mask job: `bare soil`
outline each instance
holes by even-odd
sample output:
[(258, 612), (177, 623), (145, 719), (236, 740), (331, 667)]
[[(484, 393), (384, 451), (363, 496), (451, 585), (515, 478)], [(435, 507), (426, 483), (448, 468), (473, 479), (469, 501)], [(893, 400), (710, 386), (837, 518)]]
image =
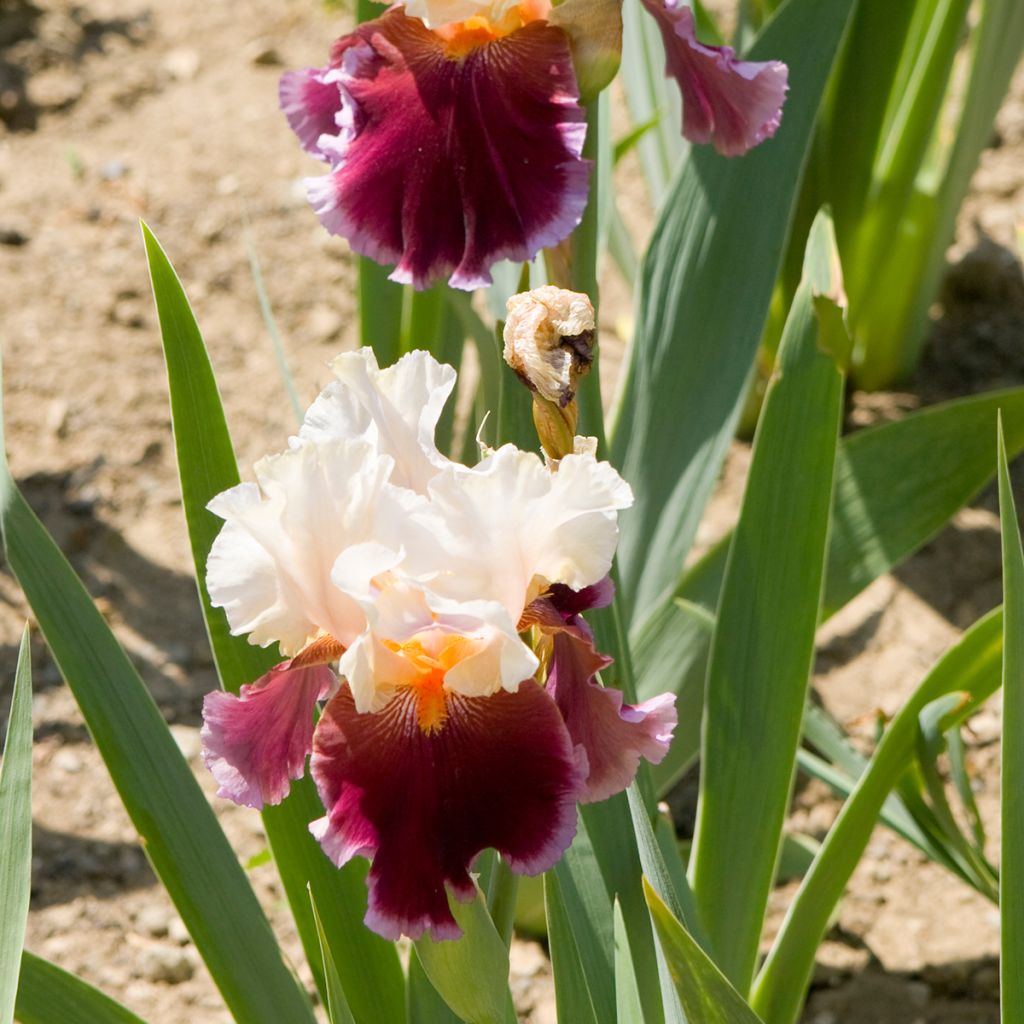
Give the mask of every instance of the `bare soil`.
[[(326, 236), (306, 206), (298, 180), (316, 167), (299, 151), (276, 108), (280, 69), (320, 62), (345, 22), (311, 0), (253, 0), (245, 5), (98, 0), (0, 0), (0, 295), (8, 450), (26, 496), (73, 562), (139, 669), (210, 798), (214, 788), (198, 759), (201, 698), (216, 683), (200, 620), (176, 479), (162, 359), (138, 228), (140, 216), (157, 232), (185, 282), (212, 354), (242, 466), (280, 445), (294, 424), (265, 331), (247, 261), (244, 224), (247, 218), (301, 397), (306, 402), (326, 380), (326, 359), (355, 342), (351, 265), (344, 242)], [(143, 853), (68, 690), (35, 636), (34, 865), (28, 946), (116, 996), (153, 1024), (228, 1021), (217, 994)], [(995, 908), (881, 828), (875, 836), (821, 953), (805, 1021), (815, 1024), (947, 1024), (998, 1020), (998, 920)], [(858, 737), (870, 743), (876, 711), (893, 713), (932, 662), (973, 619), (999, 602), (999, 539), (994, 497), (988, 492), (917, 556), (869, 589), (822, 630), (816, 685), (823, 704)], [(945, 398), (1024, 381), (1024, 292), (1016, 238), (1024, 217), (1024, 76), (1018, 75), (966, 204), (924, 362), (905, 392), (851, 397), (850, 428)], [(996, 701), (974, 721), (968, 750), (978, 798), (993, 844), (998, 842), (999, 706)], [(538, 1024), (555, 1020), (549, 967), (539, 944), (515, 942), (513, 980), (522, 1017)], [(27, 608), (9, 574), (0, 575), (0, 691), (6, 690)], [(796, 796), (792, 825), (821, 838), (839, 805), (820, 785), (805, 783)], [(737, 443), (702, 539), (708, 540), (734, 517), (748, 452)], [(213, 801), (243, 861), (265, 847), (258, 814)], [(252, 877), (291, 958), (302, 960), (271, 866), (253, 868)], [(773, 928), (793, 890), (790, 885), (773, 896)]]

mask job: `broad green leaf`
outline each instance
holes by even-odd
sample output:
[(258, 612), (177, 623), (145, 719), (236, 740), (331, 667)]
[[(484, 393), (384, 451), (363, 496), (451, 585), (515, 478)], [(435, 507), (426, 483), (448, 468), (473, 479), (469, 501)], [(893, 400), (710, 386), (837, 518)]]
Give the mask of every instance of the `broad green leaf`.
[[(572, 847), (555, 867), (545, 885), (545, 893), (552, 960), (556, 967), (556, 995), (560, 979), (563, 990), (560, 1003), (581, 1004), (580, 987), (586, 992), (591, 1010), (598, 1024), (614, 1024), (615, 993), (614, 962), (614, 939), (612, 907), (615, 896), (609, 890), (596, 855), (587, 821), (581, 818)], [(550, 931), (554, 923), (559, 925), (557, 931)]]
[(790, 796), (812, 661), (821, 596), (836, 447), (842, 411), (845, 360), (849, 345), (840, 310), (829, 297), (842, 293), (830, 220), (822, 214), (811, 229), (804, 275), (784, 331), (776, 372), (770, 383), (757, 432), (740, 518), (730, 548), (709, 665), (701, 756), (701, 781), (690, 874), (696, 900), (715, 961), (738, 989), (746, 992), (752, 979), (767, 900), (773, 882), (783, 823)]
[(1003, 432), (1000, 424), (999, 437), (999, 492), (1002, 545), (1004, 603), (1002, 680), (1003, 686), (1003, 723), (1001, 757), (1001, 870), (999, 888), (1001, 924), (1000, 990), (1002, 1024), (1019, 1024), (1024, 1021), (1024, 554), (1008, 468)]
[(468, 1024), (515, 1024), (516, 1016), (508, 985), (509, 965), (508, 950), (489, 917), (484, 898), (478, 889), (476, 899), (469, 903), (452, 902), (452, 912), (464, 935), (459, 940), (436, 942), (427, 937), (414, 942), (415, 953), (431, 983), (455, 1014)]
[(123, 1006), (87, 983), (49, 962), (26, 951), (21, 955), (20, 974), (14, 1018), (22, 1024), (145, 1024), (140, 1018)]
[(825, 83), (856, 0), (790, 0), (768, 25), (750, 53), (754, 59), (783, 59), (790, 67), (790, 88), (778, 135), (740, 159), (725, 159), (708, 147), (693, 147), (665, 203), (641, 271), (637, 321), (612, 441), (613, 459), (636, 491), (637, 505), (622, 517), (621, 563), (624, 601), (632, 621), (641, 622), (673, 590), (744, 404), (746, 384), (765, 322)]
[[(996, 472), (996, 458), (988, 439), (1001, 409), (1008, 452), (1011, 457), (1024, 450), (1024, 388), (1015, 388), (934, 405), (894, 422), (867, 428), (842, 439), (837, 455), (835, 492), (822, 618), (833, 614), (877, 578), (891, 570), (932, 538), (962, 506), (975, 497)], [(690, 570), (679, 587), (679, 595), (714, 611), (717, 606), (728, 543), (728, 537)]]
[(668, 908), (648, 881), (644, 879), (645, 893), (661, 946), (687, 1021), (703, 1024), (759, 1024), (760, 1019)]
[(0, 923), (0, 1024), (12, 1024), (31, 889), (31, 849), (32, 827), (31, 791), (32, 757), (32, 689), (29, 632), (26, 624), (21, 640), (0, 770)]
[(438, 993), (428, 978), (418, 957), (414, 955), (410, 957), (407, 974), (408, 1024), (460, 1024), (461, 1019), (454, 1014)]
[(934, 701), (950, 693), (968, 693), (971, 700), (960, 709), (964, 716), (998, 689), (1002, 641), (1002, 611), (997, 609), (974, 625), (937, 663), (890, 724), (824, 841), (791, 906), (753, 989), (752, 1005), (765, 1019), (777, 1024), (796, 1022), (813, 968), (816, 950), (825, 932), (829, 919), (866, 847), (888, 797), (912, 762), (920, 712)]
[[(218, 391), (204, 343), (179, 280), (154, 236), (143, 227), (167, 363), (172, 418), (185, 513), (204, 619), (223, 687), (233, 692), (262, 675), (278, 660), (271, 651), (255, 648), (242, 637), (231, 637), (224, 613), (212, 607), (203, 584), (207, 556), (222, 523), (205, 506), (216, 494), (238, 483), (239, 475)], [(263, 819), (268, 839), (310, 965), (322, 995), (326, 999), (319, 940), (307, 888), (311, 887), (318, 906), (325, 909), (324, 926), (354, 1017), (359, 1024), (397, 1024), (404, 1020), (404, 980), (395, 947), (368, 931), (361, 922), (366, 904), (364, 863), (354, 861), (339, 871), (331, 864), (308, 831), (308, 823), (324, 813), (310, 778), (293, 783), (291, 794), (280, 806), (264, 808)]]
[(283, 962), (277, 942), (236, 857), (146, 687), (72, 569), (20, 494), (4, 457), (0, 464), (0, 522), (8, 563), (23, 590), (64, 679), (68, 683), (157, 875), (161, 879), (232, 1013), (247, 1024), (313, 1021), (308, 1000)]
[[(359, 340), (361, 346), (372, 348), (381, 366), (391, 365), (400, 356), (403, 313), (406, 295), (404, 287), (388, 279), (388, 270), (365, 257), (359, 257), (357, 262), (358, 278)], [(379, 8), (372, 16), (379, 16)]]
[(330, 1024), (356, 1024), (347, 1001), (335, 958), (324, 929), (311, 888), (309, 894), (311, 908), (319, 938), (327, 998), (327, 1007)]
[[(557, 1017), (559, 1021), (570, 1021), (582, 1024), (599, 1024), (598, 1012), (588, 980), (584, 954), (580, 949), (579, 939), (587, 937), (574, 924), (564, 899), (562, 885), (553, 871), (544, 875), (544, 890), (549, 950), (555, 987)], [(605, 1005), (605, 1014), (610, 1009)], [(589, 923), (584, 926), (589, 929)]]

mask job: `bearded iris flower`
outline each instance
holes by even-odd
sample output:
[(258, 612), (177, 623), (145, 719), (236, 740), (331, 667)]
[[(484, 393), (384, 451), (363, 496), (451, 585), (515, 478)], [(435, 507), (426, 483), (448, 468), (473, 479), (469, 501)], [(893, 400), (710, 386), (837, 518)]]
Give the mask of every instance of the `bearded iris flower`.
[[(490, 268), (501, 259), (524, 261), (567, 237), (580, 222), (587, 204), (590, 163), (582, 157), (586, 127), (571, 36), (586, 31), (586, 3), (579, 0), (560, 9), (547, 0), (407, 0), (335, 42), (328, 65), (284, 74), (279, 88), (282, 108), (305, 150), (329, 164), (329, 174), (307, 180), (308, 197), (328, 232), (346, 237), (354, 251), (395, 268), (392, 279), (423, 288), (446, 276), (453, 287), (470, 290), (491, 283)], [(667, 73), (676, 78), (685, 98), (684, 134), (693, 141), (711, 142), (726, 155), (738, 155), (772, 134), (778, 124), (786, 87), (785, 65), (736, 62), (730, 49), (704, 46), (695, 40), (691, 11), (678, 0), (642, 0), (661, 25), (668, 50)]]
[[(611, 600), (608, 574), (617, 540), (616, 514), (632, 502), (631, 490), (610, 465), (589, 454), (569, 454), (555, 466), (506, 444), (471, 468), (447, 460), (434, 445), (434, 427), (455, 381), (454, 371), (418, 351), (381, 371), (368, 349), (339, 356), (332, 365), (336, 378), (314, 403), (287, 451), (256, 464), (256, 480), (220, 494), (209, 507), (226, 521), (208, 561), (207, 585), (213, 603), (226, 611), (232, 631), (262, 645), (278, 643), (287, 660), (236, 696), (217, 691), (204, 700), (204, 756), (225, 797), (249, 806), (278, 803), (303, 771), (306, 757), (326, 812), (310, 829), (338, 867), (357, 855), (370, 859), (368, 925), (385, 937), (458, 937), (447, 897), (474, 898), (470, 867), (481, 850), (493, 847), (521, 874), (549, 869), (573, 840), (577, 803), (603, 799), (629, 786), (642, 756), (655, 763), (665, 755), (675, 723), (674, 698), (667, 694), (633, 707), (597, 680), (610, 661), (598, 652), (582, 614)], [(315, 708), (326, 700), (315, 728)]]

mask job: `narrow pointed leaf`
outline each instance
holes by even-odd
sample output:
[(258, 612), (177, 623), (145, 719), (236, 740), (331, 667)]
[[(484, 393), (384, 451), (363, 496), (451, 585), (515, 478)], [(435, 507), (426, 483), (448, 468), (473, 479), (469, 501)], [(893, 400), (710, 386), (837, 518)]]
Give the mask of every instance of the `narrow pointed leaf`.
[(836, 446), (842, 409), (845, 358), (849, 344), (838, 307), (828, 297), (841, 293), (830, 219), (819, 214), (808, 242), (804, 279), (796, 295), (781, 344), (776, 375), (770, 382), (758, 429), (740, 519), (731, 544), (709, 666), (701, 760), (701, 782), (690, 874), (697, 903), (715, 960), (740, 992), (749, 988), (792, 784), (820, 605)]
[(641, 274), (637, 324), (612, 443), (613, 456), (637, 494), (637, 506), (622, 517), (621, 559), (624, 601), (632, 620), (642, 621), (675, 586), (744, 403), (746, 383), (763, 330), (821, 98), (855, 0), (790, 0), (770, 23), (751, 51), (752, 58), (785, 60), (790, 70), (790, 89), (777, 136), (740, 159), (725, 159), (706, 147), (693, 147), (665, 202)]
[(122, 1005), (80, 979), (49, 962), (26, 951), (21, 955), (20, 976), (14, 1017), (22, 1024), (118, 1024), (144, 1024), (143, 1020)]
[(330, 1024), (355, 1024), (344, 990), (338, 970), (336, 961), (323, 926), (311, 888), (309, 894), (312, 912), (320, 943), (325, 984), (327, 992), (327, 1005)]
[[(143, 230), (159, 317), (168, 372), (172, 418), (185, 513), (204, 618), (223, 687), (233, 692), (265, 673), (276, 660), (272, 652), (251, 646), (243, 637), (231, 637), (224, 613), (212, 607), (203, 584), (207, 556), (222, 523), (205, 506), (216, 494), (238, 483), (239, 475), (217, 387), (204, 343), (180, 282), (154, 236), (144, 226)], [(366, 907), (365, 864), (357, 859), (339, 871), (330, 863), (308, 831), (308, 824), (324, 812), (309, 777), (293, 784), (290, 795), (280, 806), (264, 808), (263, 817), (268, 839), (310, 965), (322, 994), (326, 998), (319, 939), (307, 887), (311, 887), (318, 906), (324, 909), (323, 925), (357, 1024), (400, 1024), (404, 1019), (404, 980), (395, 948), (366, 929), (361, 920)]]
[(579, 943), (582, 934), (573, 924), (563, 896), (561, 885), (554, 871), (544, 876), (544, 888), (548, 942), (555, 987), (557, 1017), (558, 1021), (572, 1021), (581, 1024), (598, 1024), (599, 1019)]
[(912, 763), (920, 711), (951, 692), (969, 693), (971, 701), (960, 710), (964, 716), (998, 689), (1002, 646), (1002, 612), (998, 608), (973, 626), (934, 667), (886, 729), (877, 748), (841, 810), (802, 883), (760, 973), (752, 995), (752, 1005), (765, 1019), (784, 1024), (797, 1020), (818, 948), (832, 913), (866, 847), (890, 794)]
[[(643, 1013), (633, 960), (627, 932), (619, 903), (616, 901), (614, 908), (616, 1011), (616, 1024), (644, 1024)], [(562, 1019), (574, 1020), (577, 1018), (562, 1014)]]
[(309, 1002), (284, 963), (275, 938), (242, 869), (146, 687), (72, 569), (19, 492), (4, 458), (0, 463), (0, 522), (8, 564), (19, 582), (57, 664), (74, 695), (91, 734), (148, 855), (234, 1016), (248, 1024), (313, 1021)]
[(31, 796), (32, 744), (32, 689), (29, 632), (26, 624), (20, 645), (0, 772), (0, 908), (0, 1024), (12, 1024), (31, 889), (31, 844), (32, 822)]
[(1010, 480), (1003, 430), (999, 425), (999, 494), (1003, 552), (1004, 619), (1003, 624), (1003, 726), (1001, 756), (1001, 869), (999, 890), (1001, 923), (1000, 990), (1002, 1024), (1021, 1024), (1024, 1020), (1024, 554)]
[(705, 1024), (759, 1024), (759, 1018), (667, 907), (646, 878), (644, 882), (645, 893), (658, 936), (687, 1021)]
[[(837, 454), (835, 495), (822, 617), (826, 619), (880, 576), (893, 569), (937, 534), (957, 511), (974, 498), (996, 473), (996, 455), (985, 439), (991, 435), (998, 412), (1002, 412), (1008, 454), (1011, 458), (1024, 450), (1024, 388), (1013, 388), (937, 404), (893, 422), (861, 430), (841, 440)], [(728, 536), (685, 574), (677, 594), (712, 611), (717, 607), (729, 540)]]

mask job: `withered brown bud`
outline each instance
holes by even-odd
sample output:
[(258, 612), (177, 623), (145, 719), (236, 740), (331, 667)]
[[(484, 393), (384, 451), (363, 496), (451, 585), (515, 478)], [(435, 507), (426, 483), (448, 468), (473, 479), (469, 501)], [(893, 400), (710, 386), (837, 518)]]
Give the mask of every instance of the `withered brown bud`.
[(504, 359), (530, 389), (541, 397), (563, 409), (574, 401), (579, 379), (589, 371), (592, 362), (595, 333), (595, 318), (593, 306), (586, 295), (551, 286), (546, 286), (513, 296), (507, 302), (508, 315), (504, 331)]

